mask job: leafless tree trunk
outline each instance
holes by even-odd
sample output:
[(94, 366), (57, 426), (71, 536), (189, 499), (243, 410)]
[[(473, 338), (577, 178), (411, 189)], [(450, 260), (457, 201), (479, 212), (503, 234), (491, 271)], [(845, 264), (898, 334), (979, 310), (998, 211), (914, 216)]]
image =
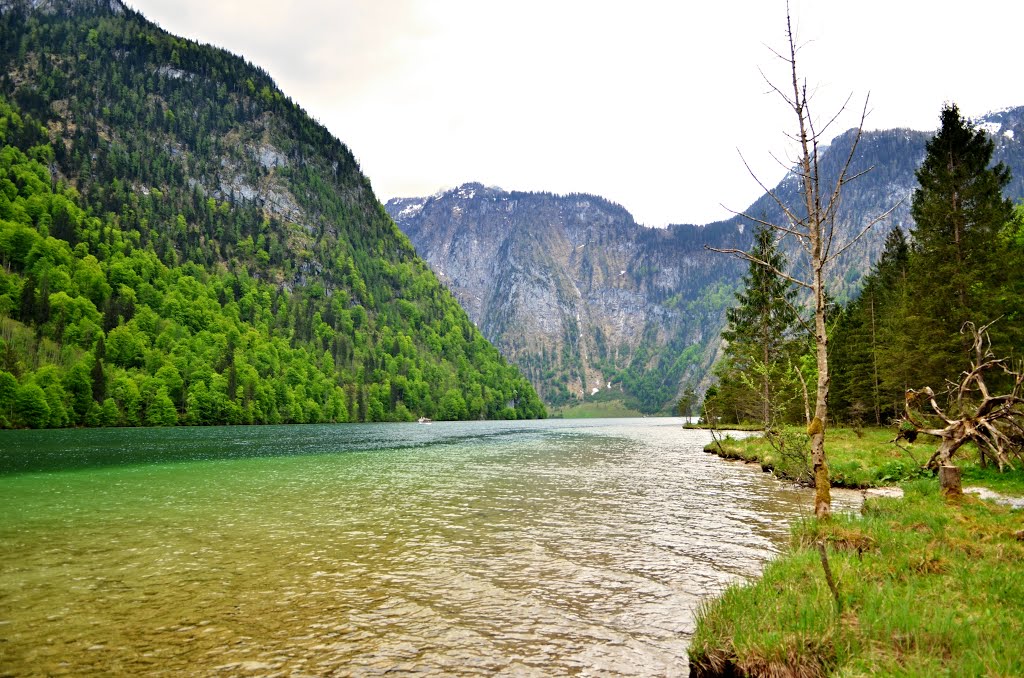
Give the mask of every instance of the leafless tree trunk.
[(763, 426), (766, 430), (774, 425), (774, 421), (772, 403), (772, 393), (769, 367), (770, 363), (769, 347), (768, 338), (762, 335), (762, 358), (764, 366), (764, 372), (762, 375), (762, 410), (761, 414)]
[(811, 416), (809, 396), (807, 384), (799, 365), (794, 367), (802, 388), (802, 394), (804, 409), (805, 423), (810, 426), (811, 420)]
[(876, 325), (874, 299), (873, 295), (870, 300), (871, 337), (873, 380), (873, 386), (872, 395), (876, 426), (881, 426), (880, 389), (880, 380), (879, 376)]
[(714, 251), (731, 254), (766, 267), (775, 274), (810, 292), (814, 307), (813, 326), (806, 326), (814, 338), (818, 374), (813, 417), (808, 425), (815, 487), (815, 514), (819, 517), (829, 517), (831, 505), (830, 485), (825, 447), (828, 396), (830, 381), (826, 324), (826, 274), (831, 263), (890, 213), (892, 209), (868, 222), (861, 231), (844, 243), (833, 243), (835, 222), (843, 187), (864, 173), (851, 173), (850, 167), (859, 143), (867, 111), (866, 99), (851, 149), (834, 183), (823, 188), (819, 165), (819, 146), (825, 141), (824, 134), (846, 108), (846, 104), (819, 130), (811, 114), (807, 81), (799, 76), (797, 65), (797, 46), (788, 5), (786, 17), (788, 52), (774, 54), (786, 63), (792, 81), (784, 91), (766, 78), (772, 91), (780, 96), (796, 117), (797, 133), (789, 137), (797, 143), (797, 159), (788, 166), (800, 184), (801, 204), (789, 204), (751, 173), (780, 209), (786, 223), (775, 223), (743, 214), (748, 219), (771, 229), (782, 238), (794, 238), (807, 256), (809, 271), (802, 277), (780, 270), (742, 250), (710, 248)]

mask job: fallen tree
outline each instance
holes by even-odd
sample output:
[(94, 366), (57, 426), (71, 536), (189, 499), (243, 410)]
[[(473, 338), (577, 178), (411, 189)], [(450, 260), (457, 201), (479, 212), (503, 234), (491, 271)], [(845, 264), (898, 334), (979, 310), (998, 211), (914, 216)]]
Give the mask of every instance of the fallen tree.
[[(925, 467), (938, 471), (953, 466), (952, 458), (966, 443), (975, 442), (984, 465), (988, 456), (995, 461), (1001, 471), (1014, 468), (1011, 457), (1024, 462), (1024, 365), (1005, 358), (998, 358), (992, 353), (988, 330), (992, 323), (978, 328), (968, 321), (960, 331), (972, 333), (973, 341), (970, 369), (962, 373), (958, 383), (951, 383), (945, 392), (947, 404), (943, 407), (931, 387), (907, 391), (905, 409), (900, 425), (900, 436), (926, 435), (940, 439), (939, 445)], [(1004, 392), (993, 396), (989, 383), (999, 383)]]

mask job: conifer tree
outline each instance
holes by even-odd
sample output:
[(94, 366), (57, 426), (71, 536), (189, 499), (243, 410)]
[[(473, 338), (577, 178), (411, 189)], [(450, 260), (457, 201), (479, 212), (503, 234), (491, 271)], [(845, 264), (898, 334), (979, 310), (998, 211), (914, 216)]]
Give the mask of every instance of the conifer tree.
[(907, 381), (906, 366), (909, 362), (906, 326), (906, 280), (910, 250), (902, 229), (896, 226), (888, 233), (882, 255), (865, 278), (860, 296), (849, 304), (838, 320), (834, 335), (833, 349), (834, 405), (844, 418), (851, 421), (867, 417), (879, 425), (899, 412), (905, 390), (911, 386)]
[[(788, 368), (788, 356), (792, 349), (793, 341), (792, 334), (797, 321), (797, 315), (794, 307), (796, 291), (788, 281), (776, 275), (764, 265), (751, 261), (748, 272), (743, 279), (743, 289), (735, 295), (739, 305), (726, 311), (728, 325), (722, 336), (728, 343), (725, 351), (727, 368), (747, 378), (737, 380), (757, 388), (748, 387), (742, 395), (751, 404), (742, 409), (758, 419), (766, 428), (772, 425), (781, 381)], [(779, 270), (785, 266), (784, 256), (778, 251), (771, 229), (758, 228), (751, 253), (753, 257)]]
[[(1003, 190), (1010, 181), (1010, 171), (1001, 163), (990, 166), (995, 145), (984, 132), (962, 117), (956, 105), (951, 103), (942, 109), (940, 130), (926, 145), (926, 157), (916, 176), (921, 186), (914, 193), (911, 212), (916, 224), (913, 234), (915, 250), (910, 269), (910, 290), (917, 312), (908, 319), (913, 343), (926, 349), (915, 364), (920, 368), (915, 376), (920, 385), (941, 385), (945, 379), (956, 375), (971, 339), (959, 331), (968, 320), (980, 325), (989, 323), (1002, 313), (997, 290), (1006, 280), (1006, 267), (1000, 265), (1004, 246), (999, 234), (1013, 218), (1013, 204), (1003, 197)], [(1004, 354), (996, 325), (992, 336), (997, 354)]]

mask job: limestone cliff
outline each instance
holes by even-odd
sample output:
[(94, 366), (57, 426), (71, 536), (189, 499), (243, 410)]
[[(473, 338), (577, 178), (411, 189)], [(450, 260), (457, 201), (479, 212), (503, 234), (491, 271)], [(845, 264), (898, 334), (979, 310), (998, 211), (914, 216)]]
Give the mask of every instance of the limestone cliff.
[[(392, 200), (386, 208), (482, 330), (509, 359), (519, 364), (549, 404), (557, 405), (610, 391), (645, 411), (656, 412), (671, 402), (686, 379), (697, 381), (706, 371), (721, 323), (721, 307), (729, 300), (740, 269), (734, 260), (707, 252), (703, 247), (708, 230), (693, 226), (677, 226), (661, 231), (639, 226), (624, 208), (596, 196), (509, 192), (468, 183), (456, 189), (425, 198)], [(746, 239), (739, 227), (724, 225), (714, 229), (719, 243), (741, 245)]]

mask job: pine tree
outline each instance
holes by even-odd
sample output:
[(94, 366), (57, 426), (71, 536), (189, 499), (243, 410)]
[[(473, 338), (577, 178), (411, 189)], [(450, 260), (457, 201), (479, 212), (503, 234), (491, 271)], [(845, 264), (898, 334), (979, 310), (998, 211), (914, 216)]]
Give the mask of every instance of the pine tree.
[(877, 426), (892, 417), (908, 386), (904, 367), (907, 363), (906, 348), (906, 305), (902, 303), (905, 290), (909, 258), (909, 247), (902, 230), (897, 226), (888, 234), (882, 255), (865, 278), (860, 296), (849, 304), (838, 320), (833, 337), (833, 405), (842, 418), (852, 421), (869, 417)]
[[(915, 250), (910, 269), (910, 290), (917, 312), (908, 319), (912, 342), (922, 349), (916, 377), (922, 385), (940, 385), (958, 372), (971, 341), (960, 332), (965, 322), (972, 321), (979, 325), (992, 321), (1001, 314), (999, 288), (1006, 282), (1006, 267), (1000, 265), (1004, 248), (1000, 233), (1013, 216), (1012, 204), (1001, 193), (1010, 181), (1010, 171), (1001, 163), (990, 166), (994, 145), (984, 132), (962, 117), (955, 103), (944, 107), (941, 113), (941, 128), (926, 146), (926, 158), (916, 175), (921, 187), (914, 192), (911, 213), (917, 225), (913, 233)], [(998, 354), (998, 326), (993, 336)]]
[[(749, 416), (758, 418), (766, 428), (772, 424), (779, 405), (779, 398), (793, 345), (793, 332), (797, 319), (795, 304), (796, 290), (784, 279), (776, 275), (767, 267), (752, 261), (743, 280), (744, 289), (736, 294), (738, 305), (726, 312), (728, 326), (721, 335), (728, 343), (725, 353), (729, 370), (738, 373), (739, 381), (757, 387), (748, 389), (748, 398), (753, 407), (741, 408)], [(770, 229), (762, 228), (756, 232), (751, 256), (781, 270), (785, 265), (784, 257), (777, 247)]]

